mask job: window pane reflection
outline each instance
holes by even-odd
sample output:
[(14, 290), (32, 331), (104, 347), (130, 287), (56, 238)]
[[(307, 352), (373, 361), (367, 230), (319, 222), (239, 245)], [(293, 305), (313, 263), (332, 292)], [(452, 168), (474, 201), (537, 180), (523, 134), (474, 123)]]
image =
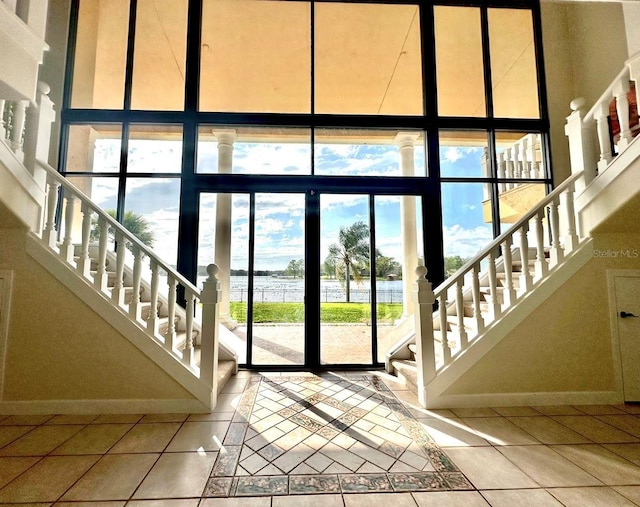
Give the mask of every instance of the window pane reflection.
[(438, 113), (444, 116), (465, 116), (474, 117), (486, 115), (480, 12), (478, 8), (435, 6), (434, 10), (435, 22), (437, 87), (438, 93)]
[(137, 5), (134, 63), (131, 108), (142, 110), (182, 110), (184, 105), (187, 17), (187, 0), (138, 0)]
[(535, 52), (531, 11), (527, 10), (503, 9), (489, 9), (488, 11), (494, 117), (526, 118), (539, 118), (539, 109)]
[(418, 5), (395, 5), (318, 2), (315, 7), (315, 113), (420, 115), (423, 111), (419, 10)]

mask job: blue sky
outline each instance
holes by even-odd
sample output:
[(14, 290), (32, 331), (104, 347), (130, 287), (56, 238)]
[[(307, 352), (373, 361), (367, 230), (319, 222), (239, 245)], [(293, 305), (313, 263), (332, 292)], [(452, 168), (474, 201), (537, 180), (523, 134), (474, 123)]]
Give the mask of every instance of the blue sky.
[[(304, 257), (304, 196), (300, 194), (258, 194), (256, 202), (256, 269), (284, 269), (291, 259)], [(491, 225), (483, 222), (482, 207), (483, 193), (482, 184), (443, 184), (443, 218), (445, 245), (445, 255), (471, 256), (491, 240)], [(178, 220), (179, 179), (164, 178), (160, 179), (130, 178), (127, 185), (126, 208), (144, 215), (149, 222), (156, 238), (154, 249), (167, 262), (175, 264)], [(398, 148), (392, 144), (362, 145), (340, 144), (318, 144), (315, 151), (315, 170), (318, 175), (400, 175)], [(234, 146), (234, 173), (281, 174), (310, 174), (310, 148), (308, 143), (256, 144), (236, 142)], [(325, 259), (330, 244), (336, 241), (339, 228), (360, 220), (369, 223), (368, 200), (363, 196), (322, 194), (321, 199), (321, 260)], [(129, 172), (179, 173), (182, 145), (173, 141), (136, 141), (130, 145)], [(383, 254), (401, 261), (400, 197), (380, 197), (376, 198), (376, 232), (377, 246)], [(480, 176), (480, 158), (483, 148), (447, 146), (441, 150), (441, 172), (448, 176)], [(237, 194), (233, 198), (232, 268), (246, 268), (248, 244), (248, 194)], [(201, 252), (199, 263), (206, 264), (212, 260), (215, 222), (215, 194), (203, 194), (200, 205), (201, 213), (199, 247)], [(94, 172), (116, 172), (119, 161), (119, 142), (112, 140), (97, 141), (94, 157)], [(116, 179), (95, 178), (92, 187), (92, 199), (105, 208), (115, 208)], [(198, 172), (214, 172), (217, 165), (217, 144), (212, 142), (200, 142)], [(418, 147), (415, 151), (415, 163), (418, 175), (424, 173), (424, 152)], [(418, 200), (417, 223), (421, 224)]]

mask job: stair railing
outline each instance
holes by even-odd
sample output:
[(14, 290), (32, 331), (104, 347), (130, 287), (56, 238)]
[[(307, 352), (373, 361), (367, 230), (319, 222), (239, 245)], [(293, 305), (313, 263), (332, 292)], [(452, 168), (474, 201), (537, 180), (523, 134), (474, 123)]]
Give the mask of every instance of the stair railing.
[[(204, 305), (216, 306), (219, 298), (213, 294), (217, 285), (215, 266), (208, 268), (209, 276), (207, 287), (209, 295), (203, 299), (199, 289), (183, 276), (172, 266), (161, 260), (151, 249), (125, 228), (58, 172), (47, 164), (37, 160), (36, 164), (45, 171), (47, 186), (44, 225), (39, 237), (44, 244), (58, 254), (61, 260), (98, 291), (170, 355), (180, 362), (195, 376), (214, 388), (215, 371), (214, 356), (217, 350), (217, 322), (203, 324), (200, 365), (196, 364), (193, 330), (195, 325), (196, 305), (203, 304), (203, 317), (217, 315), (216, 311)], [(183, 350), (177, 350), (176, 345), (178, 287), (182, 287), (183, 297), (186, 302), (184, 327), (186, 338)], [(150, 279), (150, 298), (147, 318), (143, 318), (140, 288), (145, 266)], [(157, 305), (162, 295), (168, 303), (167, 316), (161, 328)], [(133, 273), (130, 292), (124, 285), (124, 273), (125, 263), (133, 263)], [(92, 269), (92, 256), (89, 250), (95, 248), (97, 242), (97, 250), (94, 261), (98, 264)], [(116, 259), (115, 266), (107, 265), (108, 251)], [(59, 225), (56, 219), (57, 209), (62, 210), (62, 218)], [(78, 221), (78, 206), (82, 219)]]
[[(505, 232), (499, 236), (433, 291), (433, 297), (438, 307), (437, 312), (427, 314), (433, 323), (432, 329), (439, 332), (439, 338), (435, 338), (435, 332), (415, 334), (426, 342), (419, 347), (418, 368), (424, 379), (422, 387), (478, 340), (490, 326), (498, 320), (565, 261), (581, 242), (576, 230), (576, 218), (573, 206), (573, 196), (576, 182), (582, 177), (582, 173), (576, 173), (566, 180)], [(416, 329), (430, 329), (417, 321)], [(423, 283), (416, 286), (430, 291), (430, 287)], [(454, 339), (450, 327), (458, 328)], [(421, 270), (419, 280), (425, 276)], [(417, 302), (421, 296), (415, 296)], [(521, 268), (515, 271), (514, 266)]]
[[(638, 105), (640, 101), (640, 53), (637, 53), (626, 62), (624, 67), (586, 115), (582, 109), (585, 103), (583, 98), (574, 99), (570, 105), (573, 112), (567, 119), (565, 133), (569, 139), (570, 158), (572, 173), (584, 171), (584, 180), (582, 186), (576, 189), (578, 192), (586, 186), (598, 175), (605, 171), (616, 155), (621, 154), (640, 131), (638, 123)], [(610, 126), (616, 125), (615, 134)], [(597, 145), (593, 141), (597, 136)]]

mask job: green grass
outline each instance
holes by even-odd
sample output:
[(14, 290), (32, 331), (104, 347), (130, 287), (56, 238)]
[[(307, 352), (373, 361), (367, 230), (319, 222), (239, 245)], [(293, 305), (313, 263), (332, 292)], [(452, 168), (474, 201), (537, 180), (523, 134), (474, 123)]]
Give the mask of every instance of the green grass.
[[(253, 323), (304, 323), (304, 303), (254, 303)], [(369, 303), (321, 303), (321, 319), (323, 323), (369, 323), (371, 315)], [(402, 304), (396, 304), (380, 303), (378, 307), (378, 322), (385, 321), (392, 322), (400, 317), (402, 313)], [(247, 322), (247, 303), (231, 302), (231, 317), (238, 322)]]

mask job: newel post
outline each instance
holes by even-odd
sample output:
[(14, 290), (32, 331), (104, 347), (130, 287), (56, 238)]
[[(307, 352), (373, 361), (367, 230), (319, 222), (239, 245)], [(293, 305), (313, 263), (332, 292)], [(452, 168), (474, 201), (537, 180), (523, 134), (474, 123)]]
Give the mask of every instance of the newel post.
[(200, 378), (212, 387), (211, 400), (211, 409), (215, 408), (217, 395), (218, 361), (218, 349), (219, 303), (221, 300), (221, 295), (220, 282), (217, 277), (218, 267), (214, 264), (209, 264), (207, 267), (208, 278), (204, 281), (200, 297), (203, 309), (202, 316), (201, 356), (200, 371)]
[(415, 305), (415, 325), (416, 347), (417, 375), (418, 401), (422, 406), (426, 408), (426, 386), (435, 376), (435, 356), (433, 322), (433, 305), (435, 298), (432, 288), (432, 284), (426, 278), (427, 270), (426, 266), (418, 266), (415, 271), (417, 277), (413, 289), (413, 301)]
[(50, 140), (52, 124), (55, 120), (55, 116), (54, 105), (48, 95), (50, 91), (50, 85), (40, 81), (37, 87), (36, 103), (30, 103), (27, 113), (28, 121), (25, 133), (24, 146), (24, 163), (27, 168), (32, 174), (42, 189), (46, 182), (46, 174), (45, 170), (37, 166), (36, 160), (48, 161), (49, 157)]
[(570, 105), (573, 112), (567, 118), (567, 122), (565, 126), (565, 134), (569, 139), (570, 162), (572, 175), (584, 170), (583, 181), (576, 183), (576, 193), (580, 193), (597, 175), (596, 168), (596, 163), (593, 156), (593, 148), (590, 139), (589, 130), (585, 125), (582, 108), (585, 102), (584, 98), (577, 98), (572, 101)]

